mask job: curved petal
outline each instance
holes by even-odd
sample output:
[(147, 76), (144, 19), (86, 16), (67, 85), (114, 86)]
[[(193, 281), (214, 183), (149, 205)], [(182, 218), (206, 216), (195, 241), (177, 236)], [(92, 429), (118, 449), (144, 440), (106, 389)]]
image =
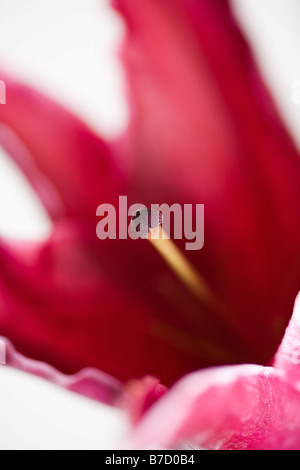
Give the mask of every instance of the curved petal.
[(24, 172), (41, 198), (52, 217), (57, 219), (63, 216), (76, 217), (94, 221), (96, 208), (103, 202), (108, 203), (114, 203), (121, 192), (122, 177), (121, 173), (113, 159), (109, 147), (82, 122), (70, 112), (52, 100), (26, 86), (15, 81), (10, 77), (1, 72), (1, 78), (5, 81), (7, 93), (7, 104), (0, 107), (0, 142)]
[(112, 377), (95, 369), (87, 368), (82, 370), (76, 374), (67, 376), (45, 363), (30, 359), (17, 352), (10, 341), (6, 338), (0, 337), (1, 344), (5, 346), (5, 364), (7, 365), (38, 376), (74, 392), (110, 405), (115, 405), (120, 398), (123, 391), (122, 384)]
[(148, 413), (135, 429), (128, 448), (149, 449), (158, 449), (179, 448), (183, 442), (190, 441), (197, 447), (206, 449), (239, 450), (259, 450), (300, 449), (300, 436), (299, 393), (286, 382), (283, 374), (273, 368), (251, 365), (214, 368), (192, 374), (179, 381)]
[[(294, 301), (300, 286), (300, 159), (271, 99), (262, 82), (248, 47), (232, 17), (227, 0), (191, 0), (114, 0), (115, 7), (122, 13), (127, 25), (127, 38), (122, 52), (127, 73), (132, 110), (131, 126), (128, 134), (135, 157), (135, 173), (131, 192), (146, 205), (153, 203), (205, 203), (205, 244), (202, 250), (187, 253), (228, 311), (228, 322), (251, 352), (249, 356), (241, 356), (239, 361), (266, 363), (275, 353), (291, 315)], [(207, 331), (217, 327), (213, 318)]]

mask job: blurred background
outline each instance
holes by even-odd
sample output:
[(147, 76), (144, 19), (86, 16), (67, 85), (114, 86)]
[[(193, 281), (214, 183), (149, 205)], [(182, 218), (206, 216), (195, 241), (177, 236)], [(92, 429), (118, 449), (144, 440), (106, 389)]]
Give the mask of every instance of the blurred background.
[[(128, 109), (124, 93), (124, 76), (116, 55), (124, 30), (121, 20), (111, 9), (107, 0), (0, 0), (0, 66), (59, 101), (81, 116), (90, 126), (107, 138), (114, 138), (125, 129), (128, 119)], [(0, 449), (95, 448), (120, 448), (126, 433), (127, 423), (122, 413), (74, 395), (38, 379), (2, 366), (0, 370)], [(233, 0), (232, 4), (237, 18), (252, 47), (260, 68), (276, 100), (283, 117), (300, 149), (300, 33), (299, 28), (300, 0)], [(17, 168), (0, 147), (0, 235), (25, 239), (40, 239), (48, 236), (51, 230), (51, 223), (27, 182)]]

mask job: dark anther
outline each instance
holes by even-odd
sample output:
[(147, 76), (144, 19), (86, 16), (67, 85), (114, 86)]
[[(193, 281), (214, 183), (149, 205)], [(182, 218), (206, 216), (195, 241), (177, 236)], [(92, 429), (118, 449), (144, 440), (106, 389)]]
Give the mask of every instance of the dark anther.
[(143, 209), (139, 209), (132, 218), (131, 221), (134, 227), (136, 232), (139, 233), (140, 237), (147, 239), (149, 235), (149, 231), (154, 229), (161, 225), (163, 217), (161, 212), (156, 210)]

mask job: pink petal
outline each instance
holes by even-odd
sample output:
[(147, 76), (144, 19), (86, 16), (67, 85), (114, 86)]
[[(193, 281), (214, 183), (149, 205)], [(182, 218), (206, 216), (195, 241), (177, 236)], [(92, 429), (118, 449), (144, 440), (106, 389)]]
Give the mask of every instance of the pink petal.
[[(146, 205), (154, 202), (205, 203), (205, 244), (203, 250), (187, 254), (198, 268), (227, 310), (227, 325), (244, 344), (245, 353), (236, 352), (237, 362), (253, 362), (266, 363), (275, 353), (291, 315), (294, 301), (300, 286), (300, 158), (260, 77), (250, 51), (233, 18), (227, 1), (193, 0), (115, 0), (114, 3), (125, 19), (127, 26), (126, 42), (123, 48), (123, 57), (127, 73), (132, 110), (132, 121), (128, 134), (135, 157), (135, 170), (131, 194)], [(223, 324), (212, 315), (205, 331), (197, 330), (200, 338), (219, 328), (220, 337)], [(202, 316), (202, 307), (198, 306), (198, 316)]]
[(68, 111), (50, 99), (24, 85), (20, 84), (5, 74), (1, 72), (1, 78), (5, 80), (7, 92), (7, 104), (0, 107), (0, 142), (15, 160), (33, 185), (52, 217), (57, 218), (63, 216), (76, 216), (88, 220), (92, 219), (94, 223), (96, 209), (101, 202), (113, 203), (121, 192), (121, 180), (120, 171), (113, 160), (109, 147), (82, 122)]
[(300, 415), (299, 410), (300, 394), (287, 383), (282, 372), (278, 372), (273, 368), (251, 365), (242, 366), (222, 367), (209, 369), (192, 374), (179, 381), (166, 396), (161, 399), (148, 413), (135, 429), (128, 448), (149, 449), (160, 449), (179, 448), (183, 442), (192, 442), (194, 446), (206, 449), (261, 450), (292, 449), (300, 449)]
[(89, 368), (84, 369), (73, 375), (68, 376), (61, 373), (57, 370), (45, 363), (27, 358), (16, 351), (11, 342), (4, 337), (0, 337), (1, 345), (5, 344), (5, 361), (6, 365), (19, 369), (38, 376), (50, 381), (57, 385), (92, 399), (97, 400), (110, 405), (116, 405), (123, 391), (121, 383), (112, 377), (95, 369)]

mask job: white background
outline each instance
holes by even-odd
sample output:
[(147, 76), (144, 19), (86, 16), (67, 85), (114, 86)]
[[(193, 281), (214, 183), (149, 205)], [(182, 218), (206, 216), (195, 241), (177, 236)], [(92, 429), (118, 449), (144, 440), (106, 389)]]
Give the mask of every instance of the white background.
[[(123, 77), (122, 70), (114, 54), (123, 34), (122, 22), (104, 0), (0, 0), (0, 64), (19, 75), (25, 80), (56, 98), (78, 113), (97, 131), (110, 138), (121, 132), (126, 126), (128, 111), (123, 92)], [(60, 389), (39, 379), (4, 367), (0, 368), (0, 449), (97, 448), (121, 448), (128, 425), (122, 413)], [(234, 0), (236, 12), (252, 44), (263, 72), (275, 96), (284, 118), (300, 147), (300, 105), (293, 99), (294, 87), (300, 78), (300, 34), (299, 30), (300, 0)], [(20, 238), (43, 238), (51, 231), (50, 221), (21, 174), (0, 149), (0, 234)]]

